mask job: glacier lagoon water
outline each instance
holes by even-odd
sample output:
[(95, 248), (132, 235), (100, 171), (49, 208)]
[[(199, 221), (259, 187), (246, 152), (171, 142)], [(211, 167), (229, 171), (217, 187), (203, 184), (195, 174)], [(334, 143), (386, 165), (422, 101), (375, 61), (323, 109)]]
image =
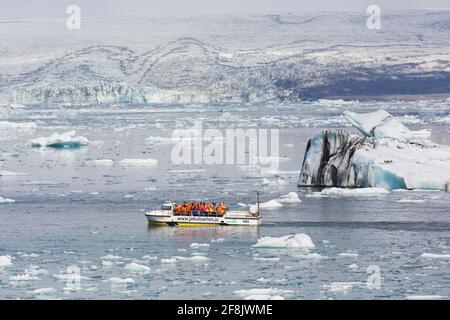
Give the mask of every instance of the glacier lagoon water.
[[(412, 129), (431, 128), (433, 141), (447, 145), (450, 137), (449, 103), (436, 101), (414, 102), (368, 102), (356, 104), (342, 104), (325, 102), (283, 106), (203, 105), (171, 106), (112, 106), (64, 107), (39, 106), (18, 108), (0, 121), (0, 170), (26, 174), (0, 176), (0, 196), (17, 202), (0, 204), (0, 256), (11, 256), (12, 265), (0, 267), (0, 299), (76, 299), (81, 298), (168, 299), (242, 298), (234, 291), (271, 288), (284, 290), (282, 296), (292, 299), (387, 299), (414, 296), (448, 296), (450, 287), (450, 212), (450, 196), (447, 192), (409, 191), (362, 197), (319, 197), (315, 190), (297, 189), (296, 184), (307, 139), (321, 128), (348, 126), (341, 115), (345, 109), (361, 112), (383, 108), (397, 116)], [(190, 128), (194, 120), (202, 118), (206, 127), (233, 128), (280, 128), (280, 156), (284, 158), (276, 175), (265, 177), (270, 181), (285, 180), (287, 185), (261, 187), (262, 178), (238, 166), (228, 165), (175, 165), (169, 160), (173, 145), (167, 139), (174, 128)], [(298, 192), (302, 203), (263, 212), (263, 225), (258, 228), (223, 227), (207, 228), (148, 227), (143, 213), (147, 209), (159, 206), (165, 200), (198, 198), (225, 201), (235, 208), (238, 202), (251, 203), (257, 188), (263, 190), (262, 201), (272, 200), (292, 191)], [(69, 150), (31, 148), (28, 139), (73, 130), (91, 141), (90, 146)], [(312, 251), (263, 249), (251, 247), (262, 236), (276, 237), (298, 233), (308, 234), (316, 246)], [(158, 167), (122, 167), (118, 161), (131, 158), (153, 158), (159, 161)], [(380, 286), (373, 286), (370, 270), (380, 270)], [(66, 280), (78, 269), (81, 276), (80, 283)], [(98, 165), (93, 160), (112, 159), (113, 165)], [(193, 243), (210, 244), (196, 247)]]

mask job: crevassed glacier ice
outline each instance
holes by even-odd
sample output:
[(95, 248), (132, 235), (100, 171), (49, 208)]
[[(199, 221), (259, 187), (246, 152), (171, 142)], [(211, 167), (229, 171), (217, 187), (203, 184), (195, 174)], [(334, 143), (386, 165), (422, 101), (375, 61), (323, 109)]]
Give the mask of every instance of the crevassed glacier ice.
[(353, 124), (367, 136), (362, 137), (341, 129), (323, 130), (311, 138), (308, 143), (298, 184), (302, 186), (345, 187), (381, 187), (389, 190), (398, 189), (448, 189), (450, 184), (450, 147), (437, 145), (429, 141), (412, 139), (413, 135), (417, 138), (413, 131), (404, 130), (395, 137), (387, 137), (383, 134), (372, 134), (389, 119), (384, 112), (378, 112), (370, 119), (363, 117), (359, 118), (348, 112), (352, 116)]
[(75, 131), (69, 131), (61, 134), (55, 133), (48, 137), (42, 137), (30, 140), (33, 147), (41, 147), (62, 148), (78, 148), (82, 146), (85, 146), (89, 144), (89, 140), (87, 138), (80, 136), (75, 136)]

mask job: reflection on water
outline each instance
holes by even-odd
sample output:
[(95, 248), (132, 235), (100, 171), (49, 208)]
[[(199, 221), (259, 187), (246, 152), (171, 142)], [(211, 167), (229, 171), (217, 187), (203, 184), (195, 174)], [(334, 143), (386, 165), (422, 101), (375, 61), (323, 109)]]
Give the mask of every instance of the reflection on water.
[(185, 227), (157, 225), (152, 225), (148, 224), (148, 232), (150, 236), (163, 239), (170, 241), (178, 241), (182, 243), (202, 242), (206, 242), (208, 243), (216, 241), (218, 239), (226, 239), (228, 240), (237, 239), (248, 242), (255, 242), (260, 236), (260, 227), (232, 226), (201, 227)]

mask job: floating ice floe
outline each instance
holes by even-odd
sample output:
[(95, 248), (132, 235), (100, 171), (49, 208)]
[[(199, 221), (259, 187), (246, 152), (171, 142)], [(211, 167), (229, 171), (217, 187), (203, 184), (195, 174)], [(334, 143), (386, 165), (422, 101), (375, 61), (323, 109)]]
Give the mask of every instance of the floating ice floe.
[(82, 146), (86, 146), (89, 144), (89, 140), (87, 138), (80, 136), (75, 136), (75, 131), (69, 131), (61, 134), (55, 133), (48, 137), (42, 137), (30, 140), (33, 147), (40, 147), (61, 148), (78, 148)]
[(56, 289), (52, 287), (45, 287), (47, 288), (42, 288), (34, 289), (33, 292), (34, 294), (39, 295), (44, 295), (56, 292)]
[(18, 275), (9, 277), (9, 280), (13, 282), (30, 281), (35, 281), (40, 280), (40, 278), (36, 276), (29, 274), (20, 274)]
[(442, 254), (426, 253), (422, 253), (420, 257), (426, 259), (445, 259), (450, 260), (450, 254)]
[(289, 235), (278, 237), (272, 237), (268, 236), (264, 237), (258, 239), (257, 243), (253, 245), (253, 247), (262, 248), (292, 248), (307, 249), (311, 249), (315, 247), (315, 246), (309, 235), (305, 234), (297, 234), (293, 235)]
[(206, 243), (193, 243), (189, 246), (193, 249), (205, 249), (210, 247), (210, 245)]
[(108, 268), (113, 266), (114, 264), (114, 262), (106, 260), (102, 260), (102, 266)]
[[(273, 199), (266, 202), (263, 202), (259, 204), (259, 208), (261, 209), (270, 210), (274, 210), (283, 207), (283, 203), (282, 205), (277, 199)], [(255, 205), (251, 205), (249, 210), (251, 211), (249, 212), (256, 212), (257, 210), (257, 206)]]
[(276, 262), (280, 261), (280, 257), (260, 257), (256, 256), (253, 258), (255, 261), (272, 262)]
[(136, 282), (131, 278), (125, 278), (111, 277), (113, 278), (109, 278), (108, 281), (114, 284), (133, 284)]
[(0, 121), (0, 131), (17, 131), (21, 132), (28, 131), (32, 131), (36, 130), (38, 126), (35, 123), (31, 122), (18, 122), (4, 121)]
[(126, 159), (122, 160), (119, 162), (121, 166), (133, 166), (142, 167), (157, 166), (158, 164), (158, 160), (147, 158), (149, 159)]
[(289, 185), (289, 183), (285, 180), (281, 178), (270, 180), (272, 179), (263, 178), (261, 184), (262, 186), (270, 188), (278, 188)]
[(209, 258), (202, 255), (193, 255), (195, 256), (187, 257), (179, 256), (175, 256), (171, 258), (167, 259), (161, 259), (161, 263), (166, 264), (170, 264), (178, 262), (178, 261), (183, 262), (202, 263), (206, 262), (210, 260)]
[(422, 203), (426, 202), (425, 200), (421, 199), (414, 199), (404, 198), (406, 199), (402, 199), (395, 201), (398, 203)]
[(0, 197), (0, 204), (9, 203), (15, 203), (15, 200), (7, 198), (4, 198)]
[(337, 197), (341, 197), (364, 196), (370, 196), (390, 193), (389, 191), (383, 188), (375, 187), (377, 188), (356, 188), (352, 189), (344, 188), (338, 188), (335, 187), (331, 188), (327, 188), (322, 190), (321, 193), (322, 196)]
[(20, 254), (20, 257), (29, 258), (36, 258), (40, 256), (39, 254), (35, 253), (24, 253)]
[(294, 204), (300, 203), (302, 202), (299, 198), (297, 193), (295, 192), (291, 192), (286, 195), (281, 196), (279, 199), (277, 199), (279, 203)]
[(256, 288), (254, 289), (244, 290), (240, 290), (234, 291), (235, 294), (246, 300), (283, 300), (293, 295), (295, 291), (283, 289), (269, 288)]
[(351, 264), (347, 267), (351, 270), (358, 270), (359, 268), (358, 264), (354, 263)]
[(4, 255), (6, 256), (0, 256), (0, 268), (5, 267), (11, 266), (13, 264), (12, 261), (13, 258), (10, 256), (8, 255)]
[(332, 283), (321, 286), (328, 291), (334, 293), (346, 293), (350, 291), (355, 287), (357, 287), (361, 286), (361, 283), (357, 282), (332, 282)]
[(345, 258), (357, 258), (359, 256), (358, 253), (354, 252), (342, 252), (344, 253), (340, 253), (339, 252), (338, 257)]
[(101, 258), (101, 259), (108, 260), (119, 260), (123, 258), (120, 256), (109, 254), (108, 254), (102, 257)]
[(114, 164), (113, 160), (109, 159), (97, 159), (99, 160), (94, 160), (88, 161), (88, 165), (89, 164), (96, 166), (112, 166)]
[(449, 297), (442, 296), (438, 295), (410, 295), (405, 297), (405, 300), (440, 300), (449, 299)]
[(0, 176), (10, 177), (11, 176), (25, 176), (28, 174), (26, 173), (19, 172), (7, 171), (0, 171)]
[(429, 141), (416, 139), (425, 136), (416, 132), (404, 130), (397, 134), (387, 134), (388, 130), (377, 131), (376, 128), (382, 128), (389, 117), (383, 111), (372, 116), (357, 115), (350, 113), (350, 117), (359, 130), (367, 136), (361, 137), (342, 129), (323, 130), (308, 141), (306, 151), (298, 184), (302, 186), (341, 187), (381, 187), (389, 190), (398, 189), (434, 189), (447, 190), (450, 185), (450, 147), (437, 145)]
[(133, 262), (126, 265), (125, 268), (126, 270), (135, 273), (146, 274), (150, 272), (151, 270), (151, 268), (147, 266)]

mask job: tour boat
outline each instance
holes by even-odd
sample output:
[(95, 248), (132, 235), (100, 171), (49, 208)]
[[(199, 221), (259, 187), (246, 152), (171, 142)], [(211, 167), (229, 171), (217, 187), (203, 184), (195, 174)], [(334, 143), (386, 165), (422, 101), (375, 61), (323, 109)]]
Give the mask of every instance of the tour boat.
[(259, 206), (259, 193), (257, 193), (257, 197), (256, 210), (236, 211), (238, 210), (227, 210), (223, 215), (203, 213), (204, 212), (191, 212), (183, 214), (175, 214), (174, 210), (176, 203), (174, 202), (167, 202), (162, 205), (160, 209), (156, 210), (152, 210), (145, 213), (149, 224), (154, 225), (185, 226), (219, 226), (223, 225), (225, 226), (229, 225), (240, 226), (259, 226), (261, 223), (261, 218)]

